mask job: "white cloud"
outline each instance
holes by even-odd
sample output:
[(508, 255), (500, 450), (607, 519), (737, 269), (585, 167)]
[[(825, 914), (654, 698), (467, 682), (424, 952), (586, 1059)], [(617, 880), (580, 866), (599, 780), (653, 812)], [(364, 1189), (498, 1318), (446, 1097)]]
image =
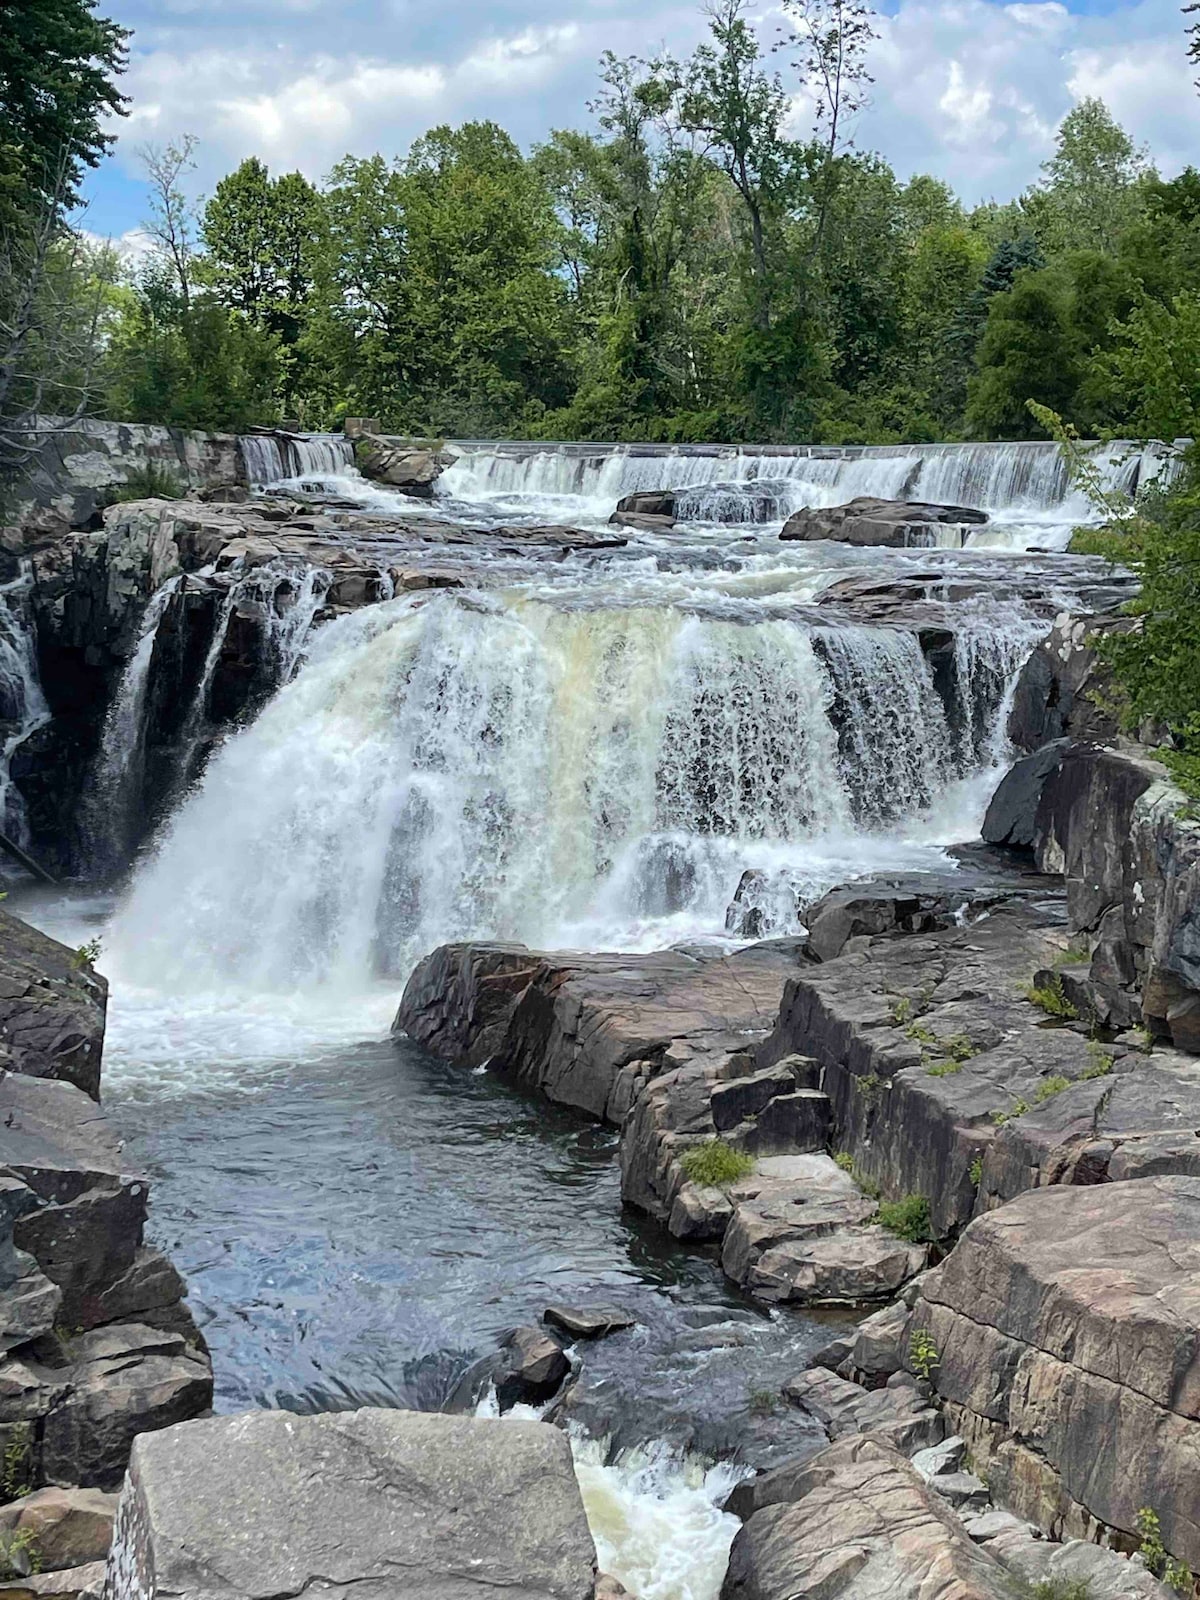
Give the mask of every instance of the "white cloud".
[[(197, 188), (209, 192), (220, 175), (249, 154), (260, 154), (277, 170), (296, 167), (317, 180), (346, 152), (396, 154), (435, 123), (490, 116), (528, 145), (556, 126), (586, 126), (600, 51), (649, 54), (662, 44), (686, 55), (704, 28), (703, 14), (688, 0), (500, 0), (443, 0), (438, 10), (418, 14), (407, 0), (375, 0), (371, 21), (340, 24), (315, 0), (175, 0), (166, 6), (147, 6), (125, 87), (132, 97), (132, 116), (119, 126), (118, 161), (133, 176), (135, 146), (192, 132), (201, 139)], [(879, 149), (903, 176), (928, 170), (950, 182), (968, 199), (1009, 197), (1035, 179), (1061, 117), (1082, 95), (1099, 94), (1168, 172), (1179, 169), (1200, 144), (1200, 103), (1192, 87), (1176, 0), (1134, 0), (1103, 16), (1074, 13), (1060, 0), (899, 0), (894, 13), (880, 17), (872, 59), (873, 97), (856, 130), (858, 147)], [(793, 126), (802, 129), (812, 115), (803, 91), (794, 99)], [(769, 11), (762, 20), (769, 35), (776, 15)]]

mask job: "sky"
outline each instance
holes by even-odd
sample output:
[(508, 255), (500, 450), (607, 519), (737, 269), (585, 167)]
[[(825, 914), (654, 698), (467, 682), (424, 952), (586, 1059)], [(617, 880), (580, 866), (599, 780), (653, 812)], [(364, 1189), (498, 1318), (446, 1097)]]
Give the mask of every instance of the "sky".
[[(87, 231), (116, 239), (135, 235), (147, 208), (136, 151), (190, 133), (199, 140), (193, 193), (208, 194), (222, 175), (253, 153), (275, 172), (298, 169), (317, 182), (344, 153), (401, 155), (413, 138), (439, 123), (490, 117), (528, 148), (555, 127), (587, 127), (599, 54), (688, 53), (705, 29), (702, 4), (661, 0), (98, 0), (98, 9), (134, 30), (130, 64), (122, 85), (131, 102), (113, 155), (87, 181)], [(1178, 0), (891, 0), (871, 53), (872, 101), (854, 129), (857, 146), (882, 152), (902, 177), (924, 171), (948, 181), (966, 201), (1010, 198), (1036, 179), (1062, 116), (1083, 96), (1099, 95), (1167, 176), (1200, 159), (1200, 95), (1195, 91)], [(755, 9), (765, 41), (771, 42), (782, 15), (764, 0)], [(797, 134), (811, 121), (801, 94), (793, 108)]]

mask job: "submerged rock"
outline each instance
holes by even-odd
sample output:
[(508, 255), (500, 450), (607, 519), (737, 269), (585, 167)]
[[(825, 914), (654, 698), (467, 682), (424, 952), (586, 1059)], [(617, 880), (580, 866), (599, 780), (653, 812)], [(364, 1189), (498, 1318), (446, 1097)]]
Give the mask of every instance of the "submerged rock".
[(543, 1315), (546, 1322), (560, 1329), (573, 1337), (591, 1340), (629, 1329), (636, 1325), (636, 1318), (630, 1313), (618, 1307), (608, 1306), (569, 1307), (561, 1304), (554, 1304), (546, 1308)]
[(364, 476), (415, 496), (428, 499), (437, 480), (456, 458), (452, 452), (399, 438), (362, 433), (355, 441), (355, 462)]
[(260, 1600), (311, 1592), (370, 1600), (468, 1600), (503, 1593), (515, 1600), (592, 1600), (596, 1575), (595, 1554), (565, 1434), (545, 1424), (457, 1418), (384, 1409), (311, 1416), (266, 1412), (194, 1422), (137, 1440), (120, 1506), (107, 1578), (107, 1600), (144, 1600), (181, 1595)]

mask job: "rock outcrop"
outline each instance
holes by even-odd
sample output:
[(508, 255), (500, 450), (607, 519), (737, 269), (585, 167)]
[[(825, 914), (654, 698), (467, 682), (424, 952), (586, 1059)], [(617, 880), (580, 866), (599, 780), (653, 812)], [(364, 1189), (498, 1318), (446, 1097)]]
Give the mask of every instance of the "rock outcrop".
[(735, 1538), (721, 1600), (791, 1600), (802, 1596), (817, 1600), (870, 1600), (887, 1595), (888, 1600), (1011, 1600), (1011, 1582), (1003, 1566), (972, 1541), (959, 1519), (900, 1454), (875, 1437), (851, 1437), (830, 1446), (793, 1474), (788, 1500), (758, 1509)]
[(181, 1595), (263, 1600), (312, 1592), (374, 1600), (469, 1600), (502, 1592), (516, 1600), (592, 1600), (596, 1575), (595, 1554), (565, 1434), (547, 1424), (458, 1418), (390, 1410), (366, 1410), (317, 1416), (268, 1412), (194, 1422), (137, 1440), (121, 1500), (105, 1589), (107, 1600), (144, 1600)]
[(26, 472), (16, 499), (6, 508), (13, 525), (33, 524), (46, 513), (63, 528), (86, 526), (112, 499), (114, 493), (138, 475), (152, 468), (174, 482), (179, 491), (245, 484), (245, 474), (237, 436), (181, 430), (158, 425), (82, 420), (63, 432), (49, 424), (37, 455)]
[(1186, 796), (1173, 783), (1150, 749), (1123, 744), (1115, 748), (1059, 740), (1017, 763), (996, 792), (984, 823), (985, 838), (1029, 849), (1040, 869), (1064, 876), (1071, 927), (1084, 936), (1078, 967), (1059, 976), (1073, 1010), (1101, 1026), (1127, 1027), (1138, 1020), (1180, 1048), (1200, 1053), (1200, 900), (1200, 824), (1191, 818)]
[(1049, 634), (1032, 653), (1018, 677), (1008, 724), (1008, 735), (1017, 749), (1029, 753), (1063, 737), (1105, 742), (1114, 739), (1119, 731), (1112, 707), (1114, 698), (1111, 674), (1099, 654), (1097, 643), (1108, 634), (1129, 632), (1138, 626), (1136, 619), (1120, 615), (1084, 618), (1066, 615), (1057, 619)]
[(401, 438), (364, 433), (355, 441), (355, 461), (363, 475), (416, 498), (429, 498), (439, 477), (456, 459), (455, 454), (441, 447)]
[(1027, 1193), (970, 1225), (944, 1264), (923, 1280), (911, 1327), (933, 1353), (932, 1381), (998, 1501), (1059, 1536), (1114, 1537), (1135, 1548), (1142, 1507), (1156, 1513), (1166, 1549), (1193, 1569), (1200, 1568), (1200, 1534), (1193, 1487), (1200, 1432), (1200, 1320), (1200, 1179), (1168, 1176), (1099, 1185), (1056, 1186)]
[(5, 1057), (0, 1083), (0, 1446), (5, 1459), (5, 1487), (11, 1498), (43, 1485), (114, 1489), (121, 1481), (135, 1434), (192, 1417), (212, 1404), (212, 1373), (205, 1346), (183, 1301), (184, 1285), (166, 1257), (143, 1242), (148, 1192), (145, 1179), (126, 1170), (119, 1141), (97, 1106), (106, 985), (83, 959), (0, 911), (0, 961)]
[(988, 521), (987, 514), (974, 508), (880, 499), (864, 496), (839, 506), (819, 508), (805, 507), (792, 514), (785, 523), (779, 538), (787, 541), (831, 540), (860, 546), (929, 547), (938, 543), (935, 528), (952, 526), (965, 532)]
[(0, 1070), (35, 1078), (55, 1079), (75, 1086), (93, 1099), (98, 1099), (108, 983), (94, 971), (87, 951), (73, 952), (0, 908)]

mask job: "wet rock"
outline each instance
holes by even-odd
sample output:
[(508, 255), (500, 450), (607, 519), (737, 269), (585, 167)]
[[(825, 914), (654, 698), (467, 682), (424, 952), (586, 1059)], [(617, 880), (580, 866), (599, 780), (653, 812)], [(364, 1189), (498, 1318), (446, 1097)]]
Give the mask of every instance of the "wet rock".
[(676, 496), (675, 491), (638, 491), (625, 496), (618, 501), (616, 509), (619, 513), (675, 520)]
[(829, 540), (864, 546), (924, 547), (937, 543), (934, 530), (938, 525), (978, 526), (988, 522), (987, 514), (974, 508), (916, 502), (892, 501), (863, 495), (842, 506), (823, 508), (804, 508), (794, 513), (784, 525), (780, 539), (796, 541)]
[(546, 1424), (444, 1417), (388, 1409), (312, 1416), (267, 1412), (195, 1422), (136, 1440), (119, 1512), (107, 1578), (109, 1600), (144, 1600), (208, 1590), (216, 1571), (226, 1600), (266, 1600), (319, 1587), (331, 1595), (355, 1595), (367, 1600), (461, 1600), (503, 1592), (521, 1600), (592, 1600), (596, 1575), (595, 1556), (565, 1434)]
[(1065, 752), (1070, 748), (1069, 741), (1059, 740), (1038, 749), (1035, 753), (1017, 761), (998, 786), (989, 803), (982, 828), (982, 836), (986, 843), (1014, 848), (1032, 850), (1037, 834), (1036, 818), (1046, 779), (1060, 767)]
[(623, 527), (631, 530), (649, 532), (668, 531), (676, 526), (675, 518), (671, 516), (661, 516), (632, 512), (626, 512), (618, 510), (609, 517), (610, 525)]
[(7, 1542), (14, 1534), (31, 1543), (36, 1549), (40, 1570), (44, 1572), (80, 1567), (97, 1562), (103, 1563), (108, 1553), (118, 1496), (94, 1489), (47, 1487), (0, 1507), (0, 1535)]
[(534, 1404), (548, 1399), (556, 1392), (570, 1372), (570, 1364), (558, 1343), (536, 1327), (522, 1327), (513, 1331), (502, 1345), (501, 1366), (496, 1373), (497, 1398), (504, 1410), (518, 1403)]
[(595, 1600), (629, 1600), (629, 1591), (614, 1578), (606, 1574), (599, 1574), (596, 1581), (595, 1592)]
[(807, 912), (808, 938), (805, 954), (814, 961), (830, 961), (840, 955), (851, 939), (876, 936), (897, 930), (907, 932), (928, 931), (947, 924), (949, 907), (944, 898), (892, 893), (865, 894), (854, 890), (840, 890), (826, 896)]
[(90, 962), (6, 912), (0, 909), (0, 1068), (32, 1077), (58, 1079), (76, 1086), (94, 1099), (98, 1098), (108, 983), (94, 972)]
[(456, 458), (449, 452), (403, 439), (362, 433), (355, 441), (355, 462), (364, 476), (418, 497), (428, 498), (437, 479)]
[(546, 1322), (577, 1339), (598, 1339), (634, 1327), (637, 1320), (632, 1314), (618, 1307), (607, 1306), (570, 1307), (560, 1304), (547, 1306), (543, 1315)]
[(815, 1600), (883, 1600), (1000, 1600), (1010, 1594), (1010, 1578), (997, 1561), (969, 1539), (961, 1523), (899, 1454), (876, 1439), (861, 1436), (839, 1441), (817, 1455), (795, 1474), (788, 1502), (769, 1505), (751, 1515), (734, 1540), (721, 1600), (794, 1600), (805, 1595)]
[(1155, 1508), (1167, 1550), (1194, 1568), (1200, 1566), (1200, 1545), (1190, 1487), (1190, 1465), (1200, 1447), (1200, 1341), (1195, 1308), (1200, 1299), (1200, 1179), (1155, 1176), (1138, 1181), (1036, 1189), (975, 1220), (944, 1264), (924, 1280), (914, 1314), (914, 1329), (926, 1335), (939, 1354), (932, 1380), (1000, 1504), (1056, 1534), (1089, 1537), (1110, 1529), (1133, 1541), (1140, 1507)]

